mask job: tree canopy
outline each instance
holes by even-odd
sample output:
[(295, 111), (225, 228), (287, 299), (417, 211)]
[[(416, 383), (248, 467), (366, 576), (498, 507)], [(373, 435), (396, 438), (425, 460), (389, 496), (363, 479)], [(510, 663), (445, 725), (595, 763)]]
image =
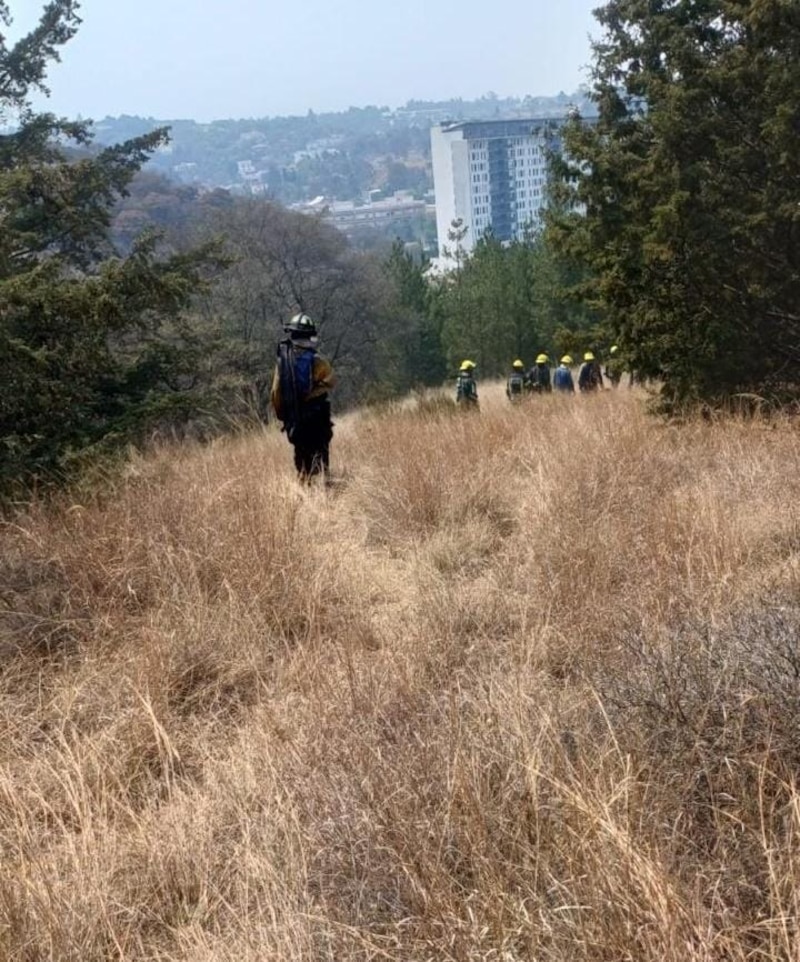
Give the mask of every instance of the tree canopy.
[(590, 293), (635, 372), (661, 381), (666, 402), (725, 402), (738, 393), (753, 392), (775, 403), (798, 397), (800, 382), (800, 6), (793, 0), (611, 0), (595, 12), (605, 34), (594, 46), (594, 98), (600, 115), (595, 125), (575, 117), (564, 132), (568, 158), (564, 170), (568, 208), (551, 218), (551, 238), (588, 269), (594, 279)]
[[(64, 476), (87, 449), (126, 444), (163, 412), (183, 403), (194, 375), (197, 346), (183, 314), (209, 262), (209, 250), (174, 255), (162, 250), (155, 235), (140, 236), (126, 256), (118, 255), (108, 237), (112, 208), (152, 150), (167, 137), (163, 129), (93, 152), (89, 124), (70, 122), (30, 109), (30, 94), (44, 88), (45, 69), (78, 28), (77, 2), (55, 0), (44, 7), (38, 26), (10, 48), (0, 34), (0, 115), (6, 126), (0, 139), (0, 491), (15, 482)], [(8, 5), (0, 2), (0, 21), (10, 23)]]

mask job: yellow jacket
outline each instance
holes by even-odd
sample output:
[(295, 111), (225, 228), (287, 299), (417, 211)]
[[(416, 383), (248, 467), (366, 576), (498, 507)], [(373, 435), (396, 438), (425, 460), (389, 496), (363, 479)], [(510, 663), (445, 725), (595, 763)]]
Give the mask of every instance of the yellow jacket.
[[(332, 367), (329, 361), (321, 355), (315, 354), (312, 370), (312, 389), (302, 403), (305, 404), (324, 395), (335, 386), (336, 380)], [(277, 364), (273, 373), (271, 391), (271, 402), (274, 410), (279, 420), (284, 421), (283, 401), (281, 395), (279, 369)], [(308, 350), (307, 346), (302, 346), (302, 350)]]

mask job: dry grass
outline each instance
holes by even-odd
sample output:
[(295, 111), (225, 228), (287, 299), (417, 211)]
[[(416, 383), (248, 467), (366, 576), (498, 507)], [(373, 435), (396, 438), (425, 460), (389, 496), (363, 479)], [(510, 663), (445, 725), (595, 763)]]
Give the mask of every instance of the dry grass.
[(646, 418), (639, 396), (623, 391), (589, 399), (546, 398), (509, 410), (498, 386), (483, 390), (481, 414), (464, 416), (436, 399), (341, 419), (334, 443), (334, 468), (346, 481), (330, 491), (295, 486), (285, 439), (270, 432), (137, 458), (116, 490), (89, 503), (36, 507), (0, 528), (0, 957), (18, 962), (149, 962), (518, 960), (797, 960), (800, 956), (800, 437), (793, 422), (662, 423)]

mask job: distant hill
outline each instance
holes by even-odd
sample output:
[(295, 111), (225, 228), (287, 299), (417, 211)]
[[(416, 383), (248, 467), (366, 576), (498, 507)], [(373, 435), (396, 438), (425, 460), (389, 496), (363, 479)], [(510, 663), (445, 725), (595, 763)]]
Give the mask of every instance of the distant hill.
[(106, 117), (95, 124), (96, 141), (101, 145), (119, 142), (165, 125), (171, 129), (171, 143), (156, 154), (148, 167), (188, 185), (209, 188), (222, 187), (241, 194), (266, 194), (286, 204), (307, 201), (321, 195), (333, 200), (357, 200), (376, 188), (390, 194), (397, 190), (409, 190), (421, 197), (432, 188), (429, 130), (432, 124), (446, 120), (491, 119), (531, 116), (562, 116), (572, 103), (588, 114), (594, 111), (584, 89), (570, 95), (563, 93), (550, 97), (501, 98), (489, 93), (477, 100), (411, 101), (399, 109), (369, 106), (331, 113), (308, 112), (305, 116), (220, 120), (209, 123), (128, 116)]

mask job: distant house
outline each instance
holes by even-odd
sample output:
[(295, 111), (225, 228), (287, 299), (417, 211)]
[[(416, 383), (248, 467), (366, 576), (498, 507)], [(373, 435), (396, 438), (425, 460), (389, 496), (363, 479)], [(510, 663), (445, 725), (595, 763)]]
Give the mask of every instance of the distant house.
[(267, 191), (268, 187), (265, 179), (267, 175), (267, 171), (257, 169), (252, 160), (242, 160), (237, 162), (237, 166), (239, 177), (246, 187), (244, 193), (250, 195), (262, 195)]
[(331, 224), (346, 234), (351, 235), (367, 228), (377, 228), (395, 221), (432, 215), (432, 208), (422, 200), (416, 200), (410, 191), (398, 191), (389, 198), (360, 203), (352, 201), (327, 201), (322, 197), (317, 197), (305, 204), (295, 205), (295, 209), (305, 213), (321, 214)]
[(172, 173), (175, 178), (184, 182), (190, 182), (197, 177), (198, 165), (194, 162), (185, 162), (172, 166)]

